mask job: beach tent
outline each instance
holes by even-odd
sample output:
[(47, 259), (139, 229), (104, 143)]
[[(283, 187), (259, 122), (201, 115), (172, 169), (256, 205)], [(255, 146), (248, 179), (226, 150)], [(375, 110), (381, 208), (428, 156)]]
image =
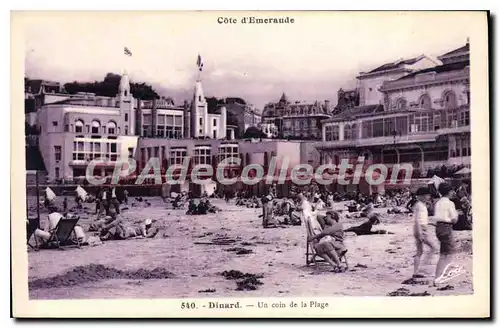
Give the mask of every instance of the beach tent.
[(445, 180), (435, 175), (429, 180), (428, 185), (428, 186), (432, 196), (435, 197), (440, 197), (440, 195), (438, 191), (438, 188), (441, 183), (445, 182)]
[(53, 201), (56, 197), (56, 194), (48, 187), (46, 187), (45, 192), (46, 197), (49, 201)]
[(215, 182), (210, 182), (201, 185), (201, 189), (202, 195), (205, 191), (209, 197), (210, 196), (214, 194), (217, 186)]
[(471, 175), (471, 171), (470, 168), (465, 167), (461, 169), (453, 174), (455, 176), (467, 176)]
[(435, 175), (429, 180), (428, 185), (433, 185), (437, 190), (441, 183), (445, 182), (445, 180)]
[(77, 194), (81, 200), (82, 199), (84, 202), (87, 199), (88, 195), (88, 194), (79, 184), (76, 189)]

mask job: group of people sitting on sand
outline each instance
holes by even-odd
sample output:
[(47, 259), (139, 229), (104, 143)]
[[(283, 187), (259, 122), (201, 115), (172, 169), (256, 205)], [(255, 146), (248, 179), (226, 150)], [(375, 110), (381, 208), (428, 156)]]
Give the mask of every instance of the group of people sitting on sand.
[(194, 199), (189, 199), (188, 209), (186, 213), (186, 215), (204, 215), (210, 213), (216, 213), (221, 211), (221, 209), (216, 206), (215, 206), (210, 202), (208, 198), (202, 198), (197, 205)]
[(249, 208), (260, 208), (262, 207), (262, 203), (257, 196), (248, 197), (246, 193), (242, 192), (240, 194), (240, 192), (236, 194), (236, 200), (235, 205), (238, 206)]
[(135, 238), (154, 238), (160, 230), (156, 223), (158, 223), (156, 219), (148, 219), (132, 222), (125, 219), (113, 211), (111, 211), (108, 215), (102, 218), (99, 218), (92, 223), (89, 228), (89, 231), (94, 231), (98, 233), (100, 240), (121, 240)]
[(170, 202), (172, 209), (183, 209), (188, 199), (188, 195), (185, 191), (181, 193), (172, 193), (170, 197), (171, 198), (164, 197), (163, 199), (166, 203)]

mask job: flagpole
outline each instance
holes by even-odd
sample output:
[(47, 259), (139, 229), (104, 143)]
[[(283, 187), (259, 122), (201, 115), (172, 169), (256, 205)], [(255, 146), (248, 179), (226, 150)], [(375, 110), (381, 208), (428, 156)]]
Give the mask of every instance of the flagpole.
[(198, 82), (201, 81), (201, 73), (203, 65), (202, 60), (200, 54), (198, 54), (197, 63), (198, 74), (197, 75), (197, 80)]

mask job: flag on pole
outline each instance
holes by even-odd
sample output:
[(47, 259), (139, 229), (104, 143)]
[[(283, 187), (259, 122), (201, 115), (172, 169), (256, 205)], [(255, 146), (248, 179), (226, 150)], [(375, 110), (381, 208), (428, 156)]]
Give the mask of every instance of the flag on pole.
[(203, 67), (203, 63), (200, 55), (198, 55), (197, 62), (197, 66), (200, 72), (202, 71)]
[(126, 47), (124, 47), (124, 54), (128, 56), (132, 56), (132, 52)]

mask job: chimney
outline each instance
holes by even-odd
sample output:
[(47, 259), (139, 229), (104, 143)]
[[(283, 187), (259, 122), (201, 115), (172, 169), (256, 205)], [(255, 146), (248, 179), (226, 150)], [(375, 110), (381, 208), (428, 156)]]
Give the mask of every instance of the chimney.
[(328, 112), (330, 112), (330, 102), (329, 100), (325, 100), (325, 110)]

